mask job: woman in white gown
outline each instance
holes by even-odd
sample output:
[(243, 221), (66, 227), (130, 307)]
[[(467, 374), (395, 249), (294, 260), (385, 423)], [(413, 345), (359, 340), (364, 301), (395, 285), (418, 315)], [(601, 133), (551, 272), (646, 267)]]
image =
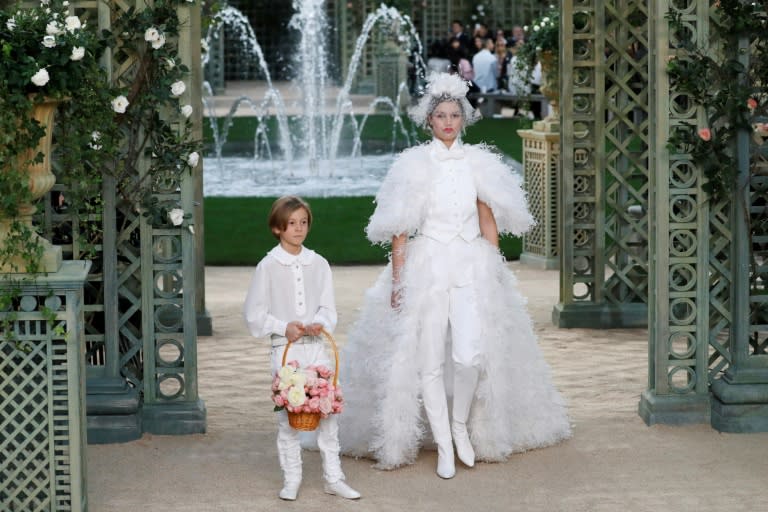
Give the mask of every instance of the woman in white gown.
[(473, 467), (475, 460), (502, 461), (514, 452), (550, 445), (571, 436), (571, 429), (564, 402), (552, 383), (549, 366), (543, 359), (514, 276), (498, 249), (498, 233), (521, 234), (533, 224), (519, 180), (502, 162), (498, 155), (485, 146), (461, 144), (461, 131), (479, 117), (466, 99), (467, 84), (454, 74), (432, 74), (425, 94), (409, 114), (415, 122), (432, 130), (433, 141), (404, 151), (394, 162), (376, 197), (376, 207), (366, 231), (371, 242), (392, 245), (391, 262), (366, 294), (364, 304), (341, 355), (346, 408), (340, 419), (342, 451), (349, 455), (375, 458), (379, 468), (391, 469), (414, 461), (420, 448), (432, 438), (438, 449), (437, 474), (444, 479), (455, 476), (454, 450), (465, 466)]

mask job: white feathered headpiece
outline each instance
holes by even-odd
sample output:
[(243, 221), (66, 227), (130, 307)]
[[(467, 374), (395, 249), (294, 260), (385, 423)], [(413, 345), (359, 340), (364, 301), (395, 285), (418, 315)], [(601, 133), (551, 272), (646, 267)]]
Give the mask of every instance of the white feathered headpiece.
[(420, 126), (427, 127), (427, 119), (434, 109), (441, 103), (445, 101), (455, 101), (461, 108), (464, 119), (464, 126), (468, 126), (479, 120), (481, 116), (471, 105), (466, 97), (469, 87), (466, 81), (455, 74), (443, 73), (431, 73), (428, 78), (425, 92), (416, 105), (409, 109), (409, 117)]

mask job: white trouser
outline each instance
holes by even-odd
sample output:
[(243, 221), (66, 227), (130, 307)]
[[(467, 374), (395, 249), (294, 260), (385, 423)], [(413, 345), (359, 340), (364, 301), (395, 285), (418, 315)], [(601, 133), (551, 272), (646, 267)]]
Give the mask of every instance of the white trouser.
[[(290, 427), (286, 411), (280, 411), (278, 415), (278, 425), (277, 446), (279, 459), (286, 483), (300, 483), (302, 476), (302, 470), (300, 432)], [(317, 443), (323, 463), (323, 471), (325, 480), (330, 483), (345, 479), (341, 466), (339, 455), (340, 448), (338, 438), (338, 423), (335, 415), (330, 415), (326, 418), (321, 420), (317, 430)], [(291, 344), (286, 362), (297, 360), (301, 368), (311, 364), (324, 365), (333, 368), (323, 343), (318, 337), (313, 339), (302, 339), (300, 343)], [(273, 374), (281, 368), (284, 346), (273, 346), (271, 357)], [(280, 343), (279, 339), (272, 342)]]
[(446, 356), (447, 332), (450, 325), (452, 344), (451, 358), (454, 366), (453, 396), (453, 420), (464, 425), (468, 419), (477, 384), (481, 359), (480, 348), (480, 327), (473, 286), (463, 286), (434, 291), (429, 297), (430, 305), (423, 319), (419, 351), (421, 372), (422, 398), (435, 442), (439, 444), (452, 441), (444, 377), (444, 367)]
[[(302, 478), (302, 467), (300, 437), (300, 432), (290, 427), (286, 411), (280, 411), (278, 415), (278, 428), (277, 445), (279, 459), (285, 483), (300, 483)], [(321, 455), (323, 467), (323, 475), (326, 482), (333, 483), (345, 479), (341, 466), (339, 454), (340, 448), (338, 438), (338, 423), (335, 415), (330, 415), (326, 418), (321, 420), (317, 430), (317, 443)]]

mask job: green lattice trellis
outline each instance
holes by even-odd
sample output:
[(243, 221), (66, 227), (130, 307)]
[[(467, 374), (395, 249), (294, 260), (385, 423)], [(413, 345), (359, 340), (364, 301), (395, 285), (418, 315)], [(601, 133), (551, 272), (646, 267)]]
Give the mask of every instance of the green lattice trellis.
[[(93, 402), (93, 413), (89, 435), (92, 442), (121, 441), (139, 437), (143, 431), (168, 434), (201, 432), (205, 430), (205, 411), (197, 391), (196, 328), (198, 275), (195, 233), (188, 226), (150, 225), (133, 204), (122, 201), (116, 194), (115, 182), (105, 173), (102, 187), (104, 208), (101, 216), (77, 216), (70, 212), (55, 209), (51, 200), (45, 202), (44, 230), (54, 242), (63, 245), (66, 258), (81, 258), (87, 245), (95, 266), (85, 285), (85, 312), (89, 387), (88, 400)], [(177, 9), (183, 26), (178, 44), (182, 60), (192, 71), (192, 81), (202, 79), (199, 69), (200, 6), (191, 4)], [(152, 195), (161, 203), (179, 205), (187, 212), (199, 212), (202, 221), (201, 191), (197, 191), (199, 176), (186, 176), (180, 181), (156, 181)], [(72, 11), (103, 29), (109, 29), (116, 18), (133, 8), (142, 9), (146, 2), (132, 0), (107, 2), (84, 1), (71, 3)], [(126, 52), (104, 56), (114, 83), (129, 87), (137, 70), (136, 55)], [(201, 84), (191, 83), (180, 102), (197, 105), (195, 119), (201, 123)], [(99, 223), (97, 242), (85, 239), (83, 223)], [(149, 161), (142, 161), (135, 179), (139, 182), (149, 165)], [(114, 402), (120, 404), (121, 414), (115, 414)], [(57, 185), (52, 193), (66, 192)]]

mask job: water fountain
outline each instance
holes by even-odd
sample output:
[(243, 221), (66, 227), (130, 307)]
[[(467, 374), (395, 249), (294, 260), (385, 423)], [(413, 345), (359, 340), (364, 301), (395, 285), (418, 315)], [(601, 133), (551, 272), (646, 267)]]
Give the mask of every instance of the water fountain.
[[(366, 18), (356, 43), (344, 81), (337, 95), (333, 114), (325, 113), (326, 92), (329, 88), (327, 45), (328, 24), (325, 14), (324, 0), (293, 0), (295, 13), (288, 26), (301, 34), (295, 67), (299, 73), (294, 82), (301, 90), (302, 105), (298, 123), (289, 122), (283, 97), (272, 82), (261, 47), (246, 17), (234, 7), (225, 7), (217, 16), (219, 23), (234, 28), (247, 52), (257, 59), (265, 77), (266, 91), (261, 99), (242, 95), (232, 103), (226, 116), (220, 121), (214, 116), (215, 100), (208, 85), (203, 88), (207, 93), (204, 102), (210, 120), (218, 166), (206, 166), (205, 195), (242, 195), (252, 190), (252, 195), (274, 195), (292, 192), (308, 195), (368, 195), (374, 193), (393, 156), (365, 156), (361, 154), (361, 133), (371, 113), (385, 105), (393, 118), (392, 141), (393, 150), (399, 137), (406, 146), (415, 142), (415, 135), (405, 128), (399, 109), (403, 95), (408, 93), (406, 83), (400, 84), (396, 98), (382, 97), (373, 98), (359, 123), (353, 114), (351, 90), (366, 44), (370, 39), (375, 26), (385, 24), (390, 34), (395, 34), (399, 42), (414, 49), (414, 60), (422, 77), (426, 67), (421, 57), (422, 47), (418, 35), (409, 17), (384, 4)], [(221, 153), (234, 118), (241, 106), (250, 108), (258, 123), (254, 138), (254, 158), (224, 158)], [(279, 155), (273, 155), (266, 119), (274, 115), (277, 120)], [(351, 153), (340, 155), (340, 144), (344, 130), (351, 131)], [(215, 32), (209, 32), (208, 39), (215, 37)]]

